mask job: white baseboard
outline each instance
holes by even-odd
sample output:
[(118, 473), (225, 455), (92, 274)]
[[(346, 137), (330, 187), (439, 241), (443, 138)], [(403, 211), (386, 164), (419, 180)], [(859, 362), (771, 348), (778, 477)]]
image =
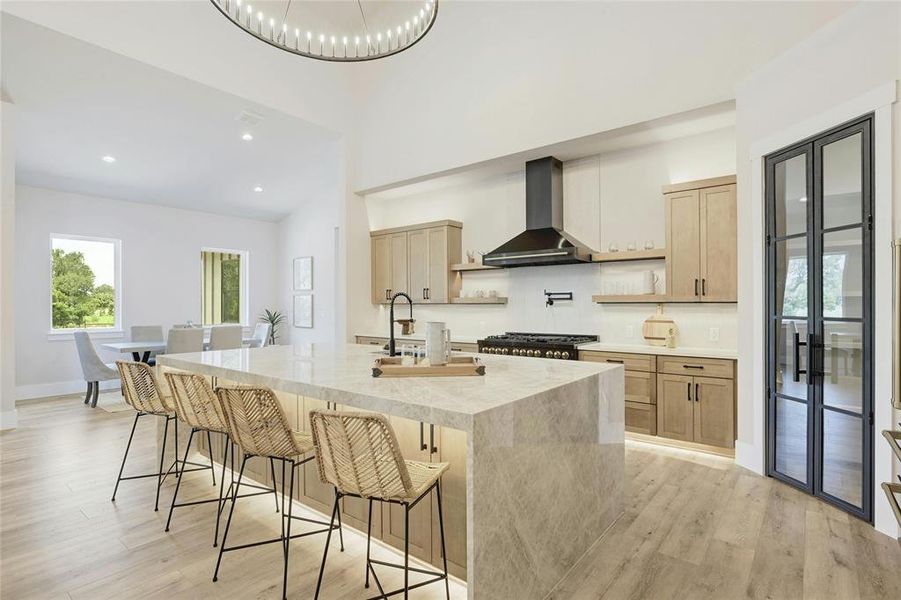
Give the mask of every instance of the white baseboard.
[[(16, 387), (16, 400), (17, 402), (54, 396), (66, 395), (80, 393), (85, 395), (87, 383), (82, 380), (75, 380), (73, 381), (53, 382), (41, 384), (24, 385)], [(120, 388), (120, 382), (116, 380), (100, 382), (100, 390), (111, 390)]]
[(17, 427), (18, 419), (16, 409), (9, 410), (0, 412), (0, 430), (13, 429)]

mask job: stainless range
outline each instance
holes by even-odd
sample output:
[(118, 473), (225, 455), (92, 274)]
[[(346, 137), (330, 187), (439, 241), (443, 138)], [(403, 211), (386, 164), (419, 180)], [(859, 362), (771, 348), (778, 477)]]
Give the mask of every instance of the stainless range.
[(578, 345), (599, 341), (598, 336), (588, 335), (545, 334), (514, 332), (508, 332), (501, 335), (494, 335), (477, 341), (479, 353), (534, 357), (551, 358), (565, 360), (578, 360)]

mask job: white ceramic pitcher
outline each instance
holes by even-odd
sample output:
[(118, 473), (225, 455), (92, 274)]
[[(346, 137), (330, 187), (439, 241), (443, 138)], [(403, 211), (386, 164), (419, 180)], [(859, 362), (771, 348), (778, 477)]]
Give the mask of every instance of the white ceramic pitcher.
[(431, 366), (439, 366), (447, 364), (451, 353), (450, 344), (450, 330), (445, 328), (445, 322), (426, 322), (426, 355)]

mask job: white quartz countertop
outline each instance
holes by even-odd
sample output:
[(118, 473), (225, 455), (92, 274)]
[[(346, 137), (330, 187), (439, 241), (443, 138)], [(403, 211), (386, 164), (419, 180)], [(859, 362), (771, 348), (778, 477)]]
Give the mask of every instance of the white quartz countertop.
[(312, 344), (308, 345), (274, 346), (158, 356), (158, 364), (246, 384), (266, 386), (288, 393), (294, 393), (336, 403), (470, 431), (474, 415), (591, 377), (621, 369), (621, 365), (576, 361), (568, 361), (489, 355), (481, 355), (480, 359), (486, 368), (485, 376), (400, 378), (373, 378), (372, 367), (375, 359), (382, 355), (370, 345)]
[(596, 351), (673, 356), (683, 356), (697, 358), (716, 358), (737, 360), (738, 352), (734, 349), (681, 347), (672, 348), (634, 344), (618, 344), (602, 342), (578, 345), (578, 350), (583, 351)]
[[(458, 343), (476, 344), (479, 338), (474, 336), (466, 335), (456, 335), (451, 329), (451, 341)], [(405, 336), (395, 333), (395, 341), (424, 341), (425, 335), (424, 330), (422, 333), (416, 332), (410, 336)], [(381, 338), (389, 339), (389, 334), (385, 332), (375, 333), (358, 333), (353, 334), (358, 337)]]

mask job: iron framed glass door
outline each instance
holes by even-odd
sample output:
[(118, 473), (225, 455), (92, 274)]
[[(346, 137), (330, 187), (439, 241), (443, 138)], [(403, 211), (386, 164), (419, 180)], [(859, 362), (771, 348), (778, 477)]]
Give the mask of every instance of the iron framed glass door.
[(872, 514), (872, 116), (864, 117), (767, 156), (765, 169), (767, 249), (767, 469), (769, 475), (822, 498), (869, 522)]

